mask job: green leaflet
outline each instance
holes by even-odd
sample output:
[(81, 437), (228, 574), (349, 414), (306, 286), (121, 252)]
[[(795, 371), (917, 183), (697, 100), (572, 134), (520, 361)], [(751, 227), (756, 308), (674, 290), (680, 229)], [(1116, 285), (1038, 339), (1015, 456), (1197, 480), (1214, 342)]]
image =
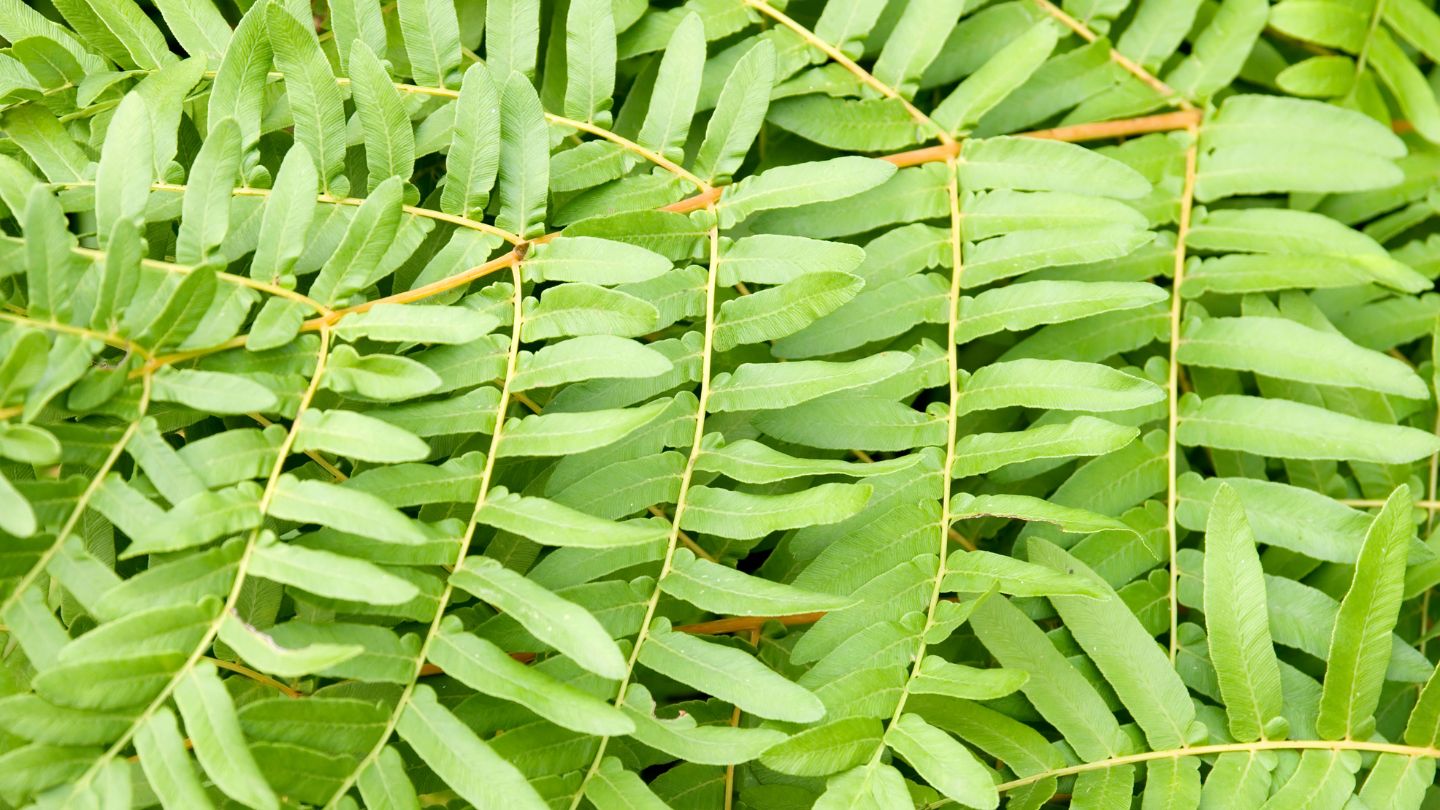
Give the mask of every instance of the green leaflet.
[[(547, 191), (549, 170), (548, 137), (543, 111), (532, 85), (522, 76), (511, 74), (504, 83), (500, 104), (500, 145), (498, 159), (498, 192), (501, 208), (495, 219), (498, 226), (522, 237), (531, 237), (543, 231), (547, 205)], [(480, 147), (471, 142), (468, 174), (473, 178), (486, 163)], [(467, 209), (472, 195), (487, 190), (476, 185), (467, 185)], [(483, 101), (484, 89), (477, 89), (477, 102)], [(476, 80), (483, 86), (484, 78)]]
[(488, 65), (500, 82), (506, 82), (512, 73), (532, 75), (536, 66), (536, 50), (539, 38), (540, 4), (531, 0), (499, 0), (487, 4), (485, 10), (485, 43)]
[(731, 287), (736, 281), (748, 283), (783, 284), (810, 273), (829, 273), (852, 274), (868, 256), (865, 251), (853, 245), (791, 236), (759, 234), (742, 238), (722, 248), (721, 283)]
[(1055, 505), (1038, 498), (1020, 495), (986, 495), (974, 496), (962, 495), (952, 501), (951, 514), (953, 519), (960, 520), (984, 516), (993, 516), (1051, 523), (1068, 533), (1089, 533), (1109, 531), (1135, 532), (1120, 520), (1080, 509)]
[(586, 797), (600, 810), (618, 810), (622, 808), (641, 810), (660, 810), (669, 806), (657, 797), (639, 776), (624, 769), (619, 760), (608, 756), (601, 764), (595, 778), (586, 789)]
[[(48, 189), (38, 185), (30, 190), (26, 203), (22, 225), (26, 237), (25, 254), (27, 269), (27, 294), (37, 315), (62, 314), (70, 310), (69, 296), (77, 282), (72, 252), (77, 240), (66, 230), (64, 213), (56, 198)], [(36, 355), (17, 351), (14, 356), (20, 361)], [(38, 332), (31, 343), (45, 340)]]
[(135, 732), (135, 745), (148, 781), (162, 803), (199, 808), (212, 807), (188, 758), (174, 713), (167, 707), (161, 707)]
[(429, 454), (429, 447), (424, 441), (402, 429), (370, 416), (352, 411), (334, 410), (311, 410), (301, 415), (295, 435), (294, 449), (298, 451), (319, 450), (368, 461), (392, 463), (422, 460)]
[(761, 760), (765, 766), (782, 773), (800, 776), (824, 776), (860, 765), (882, 744), (882, 726), (876, 718), (852, 717), (829, 722), (803, 731), (766, 751)]
[(1240, 317), (1208, 319), (1187, 324), (1179, 351), (1180, 361), (1188, 365), (1227, 368), (1254, 372), (1268, 376), (1317, 384), (1362, 388), (1414, 398), (1424, 398), (1428, 396), (1423, 382), (1401, 361), (1355, 345), (1341, 335), (1323, 332), (1283, 318)]
[(589, 335), (556, 342), (542, 348), (533, 354), (522, 353), (515, 376), (511, 380), (511, 389), (520, 391), (598, 378), (651, 378), (671, 370), (673, 363), (663, 355), (635, 341), (607, 335)]
[(765, 118), (775, 77), (775, 49), (769, 42), (760, 42), (737, 61), (721, 92), (707, 126), (705, 135), (694, 161), (694, 172), (713, 183), (727, 181), (734, 175), (754, 141)]
[(428, 766), (462, 797), (478, 807), (497, 807), (542, 808), (547, 806), (515, 767), (500, 757), (458, 718), (440, 704), (433, 689), (421, 684), (415, 690), (399, 718), (397, 731)]
[(863, 285), (860, 278), (846, 274), (820, 272), (803, 275), (779, 286), (726, 302), (722, 305), (714, 336), (716, 351), (725, 351), (737, 345), (773, 340), (796, 332), (835, 310), (853, 298)]
[(1129, 199), (1144, 196), (1150, 189), (1145, 177), (1117, 160), (1067, 143), (1035, 139), (996, 137), (968, 140), (964, 144), (958, 175), (962, 187), (968, 190), (989, 189), (1013, 189), (1033, 191), (1057, 191)]
[(581, 414), (554, 413), (533, 415), (512, 421), (505, 426), (504, 440), (499, 451), (501, 455), (524, 456), (560, 456), (604, 447), (627, 436), (658, 417), (670, 404), (663, 400), (635, 408), (592, 411)]
[(363, 312), (347, 316), (335, 329), (335, 335), (343, 340), (352, 341), (362, 338), (385, 342), (424, 342), (440, 344), (463, 344), (470, 343), (489, 333), (500, 324), (492, 314), (463, 307), (412, 307), (390, 304), (380, 304)]
[[(348, 192), (348, 183), (342, 175), (345, 147), (345, 121), (340, 91), (313, 33), (307, 30), (278, 4), (266, 3), (266, 20), (276, 66), (287, 76), (286, 87), (295, 121), (296, 141), (310, 152), (323, 190), (341, 196)], [(236, 93), (255, 92), (247, 87)]]
[(5, 515), (0, 521), (0, 529), (17, 537), (24, 538), (34, 534), (37, 528), (36, 519), (31, 505), (6, 477), (0, 474), (0, 506), (4, 507), (0, 514)]
[(1067, 422), (1034, 426), (1022, 431), (1007, 433), (978, 433), (962, 436), (956, 443), (955, 465), (950, 473), (957, 478), (989, 472), (1009, 465), (1045, 459), (1104, 455), (1126, 446), (1139, 435), (1137, 429), (1082, 414)]
[[(1388, 129), (1360, 113), (1312, 101), (1239, 94), (1227, 99), (1202, 132), (1201, 157), (1196, 186), (1196, 199), (1206, 202), (1227, 196), (1278, 191), (1358, 191), (1384, 187), (1400, 181), (1399, 170), (1391, 161), (1404, 154), (1404, 147)], [(1312, 161), (1324, 161), (1331, 169), (1322, 176), (1307, 173), (1302, 167)], [(1281, 133), (1305, 133), (1303, 138), (1285, 137), (1283, 142), (1276, 137)]]
[(1079, 755), (1087, 761), (1118, 755), (1126, 751), (1129, 743), (1102, 699), (1054, 646), (1045, 634), (1007, 600), (988, 598), (972, 615), (970, 621), (980, 640), (1004, 667), (1030, 673), (1030, 679), (1021, 690), (1041, 714), (1060, 731)]
[(672, 630), (667, 619), (657, 619), (641, 649), (639, 660), (646, 667), (732, 703), (744, 711), (771, 719), (804, 722), (817, 721), (824, 713), (823, 705), (810, 692), (777, 674), (746, 652)]
[(308, 294), (328, 305), (351, 295), (367, 286), (389, 247), (400, 224), (403, 183), (396, 177), (391, 177), (380, 184), (357, 210), (340, 241), (311, 285)]
[[(330, 25), (337, 42), (345, 43), (364, 42), (374, 54), (385, 51), (386, 38), (384, 23), (379, 4), (371, 0), (328, 0), (330, 12)], [(336, 52), (339, 59), (342, 73), (349, 75), (349, 49), (337, 47)]]
[(909, 459), (897, 459), (875, 462), (854, 462), (830, 459), (812, 459), (789, 456), (757, 441), (742, 439), (719, 447), (705, 448), (694, 464), (698, 471), (715, 472), (745, 483), (763, 484), (813, 475), (840, 475), (856, 477), (879, 475), (909, 466)]
[(130, 62), (143, 69), (153, 70), (176, 61), (176, 57), (169, 50), (160, 29), (144, 13), (136, 3), (119, 0), (104, 2), (100, 0), (85, 0), (85, 5), (94, 16), (96, 21), (107, 30), (120, 47), (120, 52), (110, 54), (123, 62)]
[(532, 306), (528, 301), (522, 334), (524, 340), (541, 340), (558, 336), (613, 335), (637, 338), (660, 327), (658, 307), (626, 291), (581, 283), (565, 283), (546, 289), (538, 303)]
[(686, 139), (698, 97), (705, 54), (705, 33), (701, 19), (696, 15), (687, 15), (675, 29), (660, 62), (648, 109), (636, 140), (641, 145), (673, 159), (677, 157)]
[(234, 180), (240, 164), (241, 131), (232, 118), (214, 125), (196, 158), (185, 193), (180, 230), (177, 236), (176, 261), (182, 264), (204, 264), (209, 258), (210, 253), (222, 244), (229, 228), (230, 206)]
[(533, 248), (527, 255), (524, 265), (525, 272), (539, 280), (609, 285), (641, 282), (657, 277), (670, 269), (671, 263), (665, 257), (640, 247), (588, 236), (558, 238)]
[(241, 731), (234, 704), (211, 663), (201, 662), (179, 681), (175, 688), (174, 698), (201, 766), (205, 772), (225, 794), (251, 807), (274, 808), (279, 806), (275, 794), (265, 780), (247, 746)]
[(963, 82), (935, 109), (932, 116), (940, 126), (953, 134), (974, 125), (991, 109), (1024, 83), (1052, 52), (1058, 38), (1055, 28), (1047, 22), (1040, 22), (1010, 42)]
[[(349, 56), (350, 88), (364, 135), (368, 191), (373, 194), (378, 184), (390, 177), (409, 178), (413, 171), (415, 146), (413, 132), (400, 95), (380, 61), (365, 43), (357, 41), (351, 48)], [(416, 4), (408, 0), (400, 8), (402, 26), (406, 23), (407, 11)]]
[(947, 34), (954, 26), (964, 7), (963, 3), (952, 0), (922, 0), (906, 7), (899, 18), (876, 59), (873, 71), (877, 79), (896, 90), (902, 97), (911, 98), (918, 88), (918, 80), (945, 43)]
[(852, 156), (795, 166), (779, 167), (727, 187), (721, 198), (719, 209), (721, 228), (732, 227), (757, 212), (808, 205), (850, 197), (880, 185), (896, 173), (894, 166), (885, 162)]
[(227, 614), (220, 625), (219, 638), (254, 667), (284, 677), (299, 677), (330, 669), (363, 653), (363, 646), (319, 643), (296, 649), (283, 647), (268, 635), (244, 623), (232, 614)]
[(910, 356), (895, 352), (877, 354), (862, 360), (846, 363), (823, 361), (803, 361), (769, 364), (744, 364), (731, 373), (722, 373), (714, 377), (708, 409), (713, 412), (780, 409), (785, 408), (827, 395), (883, 380), (901, 372), (912, 363)]
[(459, 98), (455, 105), (455, 124), (446, 162), (446, 175), (440, 202), (441, 209), (447, 213), (468, 218), (480, 214), (485, 209), (499, 169), (501, 153), (500, 145), (501, 117), (497, 112), (500, 105), (500, 94), (491, 75), (483, 63), (478, 63), (469, 67), (464, 74)]
[(1391, 653), (1386, 633), (1399, 609), (1405, 564), (1412, 530), (1409, 515), (1411, 495), (1404, 484), (1393, 493), (1371, 525), (1357, 561), (1352, 585), (1341, 602), (1330, 646), (1330, 656), (1315, 728), (1323, 738), (1332, 739), (1361, 735), (1373, 727), (1373, 716)]
[(641, 519), (623, 522), (607, 521), (547, 499), (514, 494), (500, 487), (491, 491), (476, 514), (476, 522), (516, 534), (545, 545), (585, 548), (610, 548), (650, 544), (664, 539), (670, 534), (664, 525)]
[(770, 495), (751, 494), (706, 486), (691, 487), (680, 524), (683, 529), (738, 539), (755, 539), (775, 531), (809, 525), (838, 523), (862, 510), (872, 491), (868, 485), (830, 483), (793, 493)]
[(583, 732), (602, 735), (620, 735), (632, 732), (635, 726), (619, 710), (581, 691), (517, 661), (489, 641), (464, 632), (453, 625), (437, 636), (428, 656), (449, 674), (481, 692), (519, 703), (562, 726)]
[(392, 542), (421, 542), (425, 537), (404, 514), (387, 505), (376, 496), (349, 488), (343, 488), (316, 481), (302, 481), (290, 476), (281, 476), (268, 512), (274, 516), (303, 523), (314, 522), (343, 531)]
[(433, 0), (401, 0), (396, 4), (401, 34), (416, 84), (438, 87), (446, 87), (446, 80), (461, 64), (460, 33), (455, 7), (450, 3)]
[(306, 234), (314, 217), (319, 180), (313, 163), (301, 147), (292, 147), (283, 160), (267, 205), (263, 210), (255, 253), (251, 265), (251, 277), (262, 280), (277, 280), (288, 275), (304, 251)]
[(141, 219), (150, 193), (151, 169), (144, 161), (136, 161), (135, 155), (151, 152), (150, 118), (143, 96), (130, 93), (121, 103), (112, 122), (116, 136), (106, 139), (95, 181), (95, 211), (98, 233), (108, 235), (119, 219)]
[(1250, 742), (1260, 738), (1273, 718), (1280, 714), (1282, 698), (1279, 668), (1270, 637), (1263, 573), (1243, 504), (1234, 490), (1222, 483), (1216, 493), (1206, 531), (1205, 604), (1209, 651), (1226, 705), (1231, 734), (1239, 741)]
[(227, 118), (234, 119), (241, 129), (242, 139), (247, 148), (259, 137), (263, 100), (263, 90), (273, 53), (268, 30), (267, 11), (269, 3), (254, 3), (240, 20), (218, 65), (211, 87), (207, 116), (216, 125)]
[(276, 403), (275, 395), (269, 390), (245, 377), (223, 373), (188, 369), (159, 374), (155, 379), (152, 396), (159, 400), (176, 402), (193, 408), (223, 413), (242, 413), (270, 410)]
[(1188, 395), (1182, 402), (1178, 441), (1185, 446), (1201, 445), (1219, 449), (1241, 450), (1286, 458), (1311, 459), (1331, 458), (1382, 463), (1402, 463), (1429, 455), (1440, 447), (1440, 441), (1430, 434), (1413, 428), (1375, 423), (1314, 406), (1290, 401), (1221, 394), (1201, 401)]
[(539, 639), (550, 644), (590, 671), (607, 678), (617, 679), (623, 676), (626, 670), (623, 658), (608, 634), (588, 612), (488, 558), (476, 557), (467, 559), (462, 567), (450, 577), (454, 585), (492, 604), (514, 618)]
[(1018, 332), (1044, 324), (1061, 323), (1101, 313), (1140, 307), (1168, 298), (1163, 290), (1150, 284), (1126, 282), (1033, 281), (1013, 284), (988, 290), (974, 297), (960, 298), (956, 342), (962, 343), (1002, 331)]
[(1143, 379), (1098, 364), (1059, 360), (1015, 360), (985, 366), (963, 380), (958, 412), (962, 413), (1016, 406), (1067, 410), (1116, 411), (1139, 407), (1163, 399), (1164, 393), (1159, 387)]
[(418, 810), (420, 805), (413, 786), (404, 770), (404, 760), (395, 748), (387, 746), (376, 760), (358, 777), (357, 785), (367, 805), (389, 806), (404, 810)]
[(370, 603), (382, 605), (395, 605), (407, 603), (419, 593), (413, 584), (371, 563), (331, 552), (274, 542), (261, 541), (252, 554), (251, 569), (256, 575), (321, 596), (343, 599), (359, 590)]
[(610, 123), (609, 110), (614, 92), (616, 51), (614, 17), (610, 5), (596, 0), (581, 0), (571, 4), (566, 17), (566, 81), (564, 111), (568, 117), (604, 126)]
[(949, 798), (977, 808), (998, 808), (999, 798), (989, 773), (968, 749), (915, 714), (904, 714), (885, 733), (885, 743), (908, 762), (929, 782)]
[(1135, 767), (1131, 765), (1124, 765), (1078, 774), (1070, 804), (1078, 810), (1096, 810), (1132, 800), (1134, 791)]
[(807, 94), (796, 97), (776, 100), (767, 117), (775, 125), (811, 141), (831, 148), (871, 152), (897, 150), (915, 143), (917, 127), (899, 99), (888, 98), (855, 100), (836, 98), (821, 94)]
[[(1183, 746), (1195, 738), (1195, 712), (1184, 686), (1163, 653), (1124, 602), (1112, 594), (1098, 599), (1056, 595), (1049, 598), (1078, 642), (1109, 682), (1141, 728), (1154, 749), (1161, 750)], [(1042, 540), (1032, 540), (1029, 548), (1032, 555), (1043, 564), (1101, 582), (1084, 565), (1057, 547)]]
[(1004, 669), (979, 669), (958, 664), (952, 664), (937, 656), (926, 656), (907, 687), (910, 694), (924, 694), (943, 695), (963, 699), (984, 700), (1002, 697), (1019, 689), (1029, 678), (1028, 673)]
[(714, 765), (725, 765), (751, 761), (787, 738), (778, 730), (766, 728), (737, 728), (726, 725), (698, 725), (693, 716), (684, 715), (671, 719), (662, 719), (655, 715), (655, 702), (644, 685), (636, 685), (627, 692), (622, 710), (635, 722), (636, 729), (631, 736), (647, 745), (691, 762)]
[(675, 553), (670, 572), (660, 581), (661, 590), (713, 613), (733, 615), (790, 615), (818, 611), (837, 610), (854, 604), (851, 600), (826, 594), (816, 593), (762, 579), (698, 557), (685, 548)]

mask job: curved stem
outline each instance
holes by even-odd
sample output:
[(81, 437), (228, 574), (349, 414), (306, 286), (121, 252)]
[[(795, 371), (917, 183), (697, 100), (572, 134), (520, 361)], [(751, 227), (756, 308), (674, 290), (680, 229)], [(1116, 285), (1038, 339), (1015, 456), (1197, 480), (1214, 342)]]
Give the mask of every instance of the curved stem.
[[(457, 571), (462, 568), (470, 549), (477, 526), (477, 515), (486, 502), (494, 477), (494, 471), (503, 432), (505, 415), (513, 395), (510, 387), (517, 366), (523, 319), (523, 297), (522, 278), (519, 264), (513, 260), (510, 264), (514, 288), (511, 338), (507, 353), (506, 367), (497, 406), (495, 427), (482, 471), (478, 495), (461, 540), (453, 570)], [(448, 580), (441, 593), (435, 615), (426, 632), (415, 661), (415, 673), (410, 679), (391, 712), (384, 730), (371, 750), (363, 757), (326, 804), (325, 808), (333, 808), (384, 749), (395, 730), (424, 671), (429, 650), (439, 631), (455, 587)]]
[(769, 17), (797, 34), (808, 44), (844, 68), (862, 82), (887, 98), (898, 100), (913, 120), (929, 133), (928, 137), (932, 137), (944, 144), (954, 143), (956, 138), (892, 87), (883, 82), (838, 49), (764, 0), (741, 0), (744, 4)]
[(282, 692), (287, 697), (294, 699), (303, 697), (303, 693), (270, 676), (239, 663), (209, 656), (205, 656), (205, 660), (209, 661), (218, 668), (234, 672), (244, 677)]
[[(155, 697), (110, 747), (106, 749), (72, 785), (72, 791), (86, 786), (127, 746), (138, 731), (158, 709), (165, 705), (179, 683), (205, 655), (217, 637), (223, 619), (237, 604), (246, 580), (246, 574), (263, 527), (259, 527), (250, 533), (236, 567), (235, 577), (223, 606), (189, 656)], [(295, 442), (302, 416), (313, 400), (324, 374), (330, 347), (330, 332), (328, 327), (322, 330), (316, 366), (310, 382), (301, 397), (292, 423), (276, 452), (275, 460), (258, 504), (260, 514), (265, 515), (275, 494), (286, 460)]]
[[(957, 337), (959, 296), (963, 274), (962, 221), (959, 203), (958, 171), (957, 158), (947, 160), (949, 175), (947, 190), (949, 211), (952, 270), (947, 299), (947, 391), (948, 397), (946, 453), (940, 474), (941, 486), (941, 509), (939, 530), (937, 569), (919, 643), (915, 653), (911, 672), (902, 689), (887, 727), (893, 727), (903, 715), (910, 693), (910, 685), (920, 672), (928, 643), (926, 638), (934, 626), (937, 609), (942, 600), (942, 587), (949, 553), (951, 512), (951, 470), (955, 462), (955, 450), (958, 430), (959, 382)], [(883, 740), (877, 747), (871, 761), (877, 762), (886, 748)]]
[[(705, 181), (654, 151), (615, 133), (582, 121), (545, 111), (544, 116), (549, 123), (582, 131), (609, 141), (659, 167), (689, 182), (702, 191), (710, 188)], [(439, 98), (454, 99), (459, 98), (459, 91), (446, 88), (416, 85), (403, 82), (393, 82), (398, 92)], [(350, 78), (336, 77), (335, 81), (342, 86), (350, 84)], [(283, 80), (283, 73), (271, 72), (269, 78)]]
[(1354, 76), (1350, 87), (1345, 96), (1345, 102), (1352, 102), (1359, 87), (1368, 59), (1373, 36), (1382, 18), (1386, 0), (1375, 0), (1366, 34), (1356, 58)]
[(90, 502), (130, 441), (137, 432), (149, 406), (153, 381), (148, 374), (142, 377), (142, 386), (137, 415), (111, 449), (83, 492), (53, 540), (15, 585), (0, 605), (0, 616), (4, 616), (41, 574), (62, 547), (82, 518)]
[[(345, 316), (367, 311), (380, 304), (403, 304), (425, 299), (461, 286), (502, 269), (514, 266), (519, 260), (521, 252), (517, 250), (483, 264), (416, 289), (394, 294), (350, 307), (329, 311), (325, 315), (305, 321), (300, 328), (300, 332), (313, 332), (335, 325)], [(224, 342), (209, 347), (155, 357), (141, 371), (199, 358), (223, 351), (244, 347), (249, 335), (239, 335)]]
[[(1173, 103), (1185, 110), (1193, 109), (1192, 103), (1178, 92), (1146, 69), (1112, 47), (1109, 51), (1109, 58), (1126, 71), (1150, 87), (1166, 101)], [(1076, 19), (1048, 0), (1034, 0), (1040, 7), (1063, 25), (1088, 42), (1095, 42), (1099, 37), (1083, 23)]]
[[(621, 681), (616, 693), (615, 707), (623, 707), (642, 648), (649, 635), (649, 630), (661, 596), (661, 584), (672, 569), (696, 464), (702, 447), (712, 371), (717, 281), (720, 256), (718, 223), (709, 228), (709, 269), (707, 275), (705, 325), (703, 339), (702, 364), (697, 413), (692, 443), (681, 477), (680, 486), (662, 565), (646, 607), (627, 665), (625, 677)], [(582, 802), (587, 785), (597, 772), (606, 752), (610, 736), (601, 737), (597, 751), (572, 798), (569, 810), (576, 810)]]
[(1176, 433), (1179, 420), (1179, 401), (1180, 395), (1178, 354), (1183, 300), (1181, 295), (1186, 259), (1186, 244), (1191, 222), (1198, 150), (1198, 126), (1192, 125), (1188, 130), (1191, 141), (1186, 151), (1185, 174), (1177, 232), (1172, 283), (1167, 387), (1168, 409), (1167, 448), (1167, 495), (1166, 499), (1169, 579), (1169, 655), (1172, 665), (1178, 656), (1178, 582), (1179, 578), (1177, 510), (1178, 506), (1178, 447)]
[(1193, 746), (1179, 749), (1138, 753), (1044, 771), (1002, 783), (996, 787), (1001, 793), (1045, 780), (1126, 765), (1166, 759), (1270, 750), (1313, 750), (1354, 751), (1440, 759), (1440, 749), (1418, 746), (1350, 740), (1325, 741), (1317, 740), (1263, 740), (1255, 742)]
[(56, 333), (61, 333), (99, 341), (111, 347), (148, 359), (152, 357), (151, 352), (138, 344), (115, 335), (59, 322), (35, 320), (23, 314), (0, 312), (0, 321)]
[(702, 193), (708, 191), (712, 188), (709, 183), (661, 155), (610, 131), (587, 123), (546, 112), (545, 117), (550, 123), (572, 128), (604, 139), (638, 155), (659, 167), (692, 184)]

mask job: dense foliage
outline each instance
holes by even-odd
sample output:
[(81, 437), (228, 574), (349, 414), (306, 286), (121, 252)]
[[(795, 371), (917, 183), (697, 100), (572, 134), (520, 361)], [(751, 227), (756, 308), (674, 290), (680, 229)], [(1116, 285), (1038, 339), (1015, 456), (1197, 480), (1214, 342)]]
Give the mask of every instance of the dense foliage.
[(1440, 105), (1425, 72), (1440, 55), (1440, 15), (1420, 0), (913, 0), (689, 0), (682, 5), (602, 0), (0, 0), (0, 496), (0, 807), (72, 808), (750, 808), (1239, 808), (1369, 810), (1434, 806), (1440, 696), (1429, 653), (1440, 573), (1434, 347), (1440, 336)]

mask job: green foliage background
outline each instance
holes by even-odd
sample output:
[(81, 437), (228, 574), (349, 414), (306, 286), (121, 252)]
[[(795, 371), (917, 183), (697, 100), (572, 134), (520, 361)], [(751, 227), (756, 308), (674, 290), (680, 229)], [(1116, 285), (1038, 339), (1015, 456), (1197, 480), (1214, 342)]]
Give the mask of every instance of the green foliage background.
[(1438, 582), (1436, 376), (1440, 110), (1429, 74), (1440, 57), (1440, 18), (1426, 0), (1143, 0), (700, 0), (652, 6), (638, 0), (138, 0), (0, 0), (0, 582), (0, 806), (50, 808), (787, 808), (1415, 808), (1436, 806), (1440, 697), (1428, 651)]

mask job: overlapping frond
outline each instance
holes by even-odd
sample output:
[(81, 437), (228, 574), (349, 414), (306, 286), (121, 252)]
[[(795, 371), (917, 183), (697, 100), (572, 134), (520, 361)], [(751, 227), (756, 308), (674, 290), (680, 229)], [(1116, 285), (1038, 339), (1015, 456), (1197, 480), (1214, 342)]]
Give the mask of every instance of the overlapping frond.
[(1094, 807), (1420, 807), (1434, 779), (1440, 696), (1430, 660), (1436, 474), (1434, 169), (1440, 112), (1423, 68), (1440, 53), (1440, 17), (1424, 2), (1176, 2), (694, 0), (665, 8), (632, 2), (294, 0), (66, 0), (44, 8), (0, 0), (0, 530), (0, 804), (9, 807), (408, 807), (782, 808)]

